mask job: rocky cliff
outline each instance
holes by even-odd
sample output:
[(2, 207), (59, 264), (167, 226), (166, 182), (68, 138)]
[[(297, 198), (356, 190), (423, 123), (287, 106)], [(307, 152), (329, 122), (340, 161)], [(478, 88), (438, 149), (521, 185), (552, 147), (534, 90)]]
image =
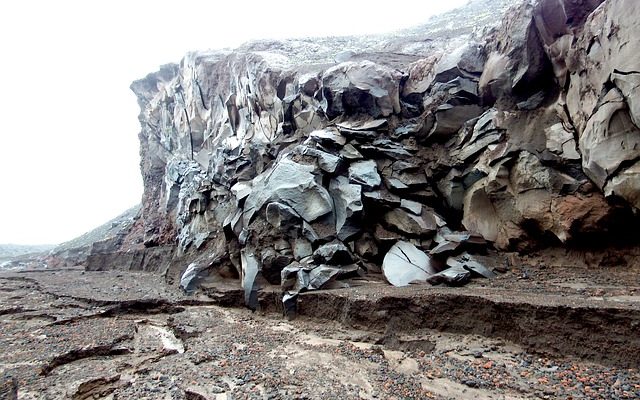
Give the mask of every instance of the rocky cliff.
[(466, 7), (430, 20), (429, 24), (393, 35), (251, 42), (235, 50), (190, 53), (177, 65), (168, 65), (131, 85), (140, 102), (141, 165), (145, 188), (142, 215), (132, 232), (143, 237), (144, 253), (156, 248), (168, 249), (157, 267), (180, 279), (190, 291), (204, 274), (240, 279), (248, 305), (254, 303), (257, 290), (267, 284), (282, 285), (286, 300), (300, 291), (340, 285), (338, 279), (381, 270), (391, 284), (402, 285), (417, 281), (460, 284), (473, 275), (491, 277), (496, 258), (481, 257), (487, 248), (525, 252), (539, 247), (601, 245), (634, 239), (640, 198), (640, 23), (640, 3), (634, 0), (471, 1)]

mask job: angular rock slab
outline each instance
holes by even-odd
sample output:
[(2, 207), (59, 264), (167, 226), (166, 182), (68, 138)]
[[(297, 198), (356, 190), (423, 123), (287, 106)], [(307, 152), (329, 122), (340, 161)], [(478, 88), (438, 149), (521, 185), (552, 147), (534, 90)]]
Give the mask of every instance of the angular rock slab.
[(292, 208), (277, 202), (272, 202), (267, 204), (266, 211), (266, 220), (275, 228), (284, 231), (288, 231), (294, 229), (300, 225), (300, 216)]
[(241, 250), (241, 284), (244, 291), (244, 298), (245, 306), (253, 310), (257, 309), (258, 305), (258, 296), (259, 286), (256, 279), (260, 271), (260, 262), (254, 254), (246, 249)]
[(306, 221), (311, 222), (333, 211), (333, 200), (326, 189), (316, 182), (315, 166), (300, 164), (285, 158), (278, 162), (271, 171), (266, 172), (254, 179), (253, 190), (246, 200), (244, 211), (244, 226), (248, 226), (254, 214), (258, 211), (269, 201), (278, 201), (290, 207)]
[(443, 283), (449, 286), (462, 286), (469, 282), (471, 278), (471, 272), (467, 270), (461, 266), (455, 266), (457, 267), (452, 267), (433, 275), (428, 278), (427, 280), (430, 284), (435, 285), (441, 284)]
[(477, 258), (467, 253), (465, 253), (455, 257), (450, 257), (447, 261), (447, 265), (453, 268), (462, 268), (466, 270), (479, 277), (489, 278), (493, 278), (497, 276), (495, 273), (486, 266)]
[(326, 70), (322, 77), (323, 93), (326, 103), (322, 105), (329, 119), (341, 114), (367, 113), (375, 118), (388, 116), (401, 111), (399, 96), (401, 73), (393, 69), (367, 61), (351, 62), (344, 62)]
[(428, 210), (423, 210), (420, 216), (408, 212), (403, 209), (397, 208), (388, 212), (384, 216), (384, 222), (391, 228), (407, 235), (416, 236), (424, 236), (432, 234), (439, 228), (439, 218), (433, 213)]
[(311, 139), (323, 145), (331, 146), (336, 147), (343, 147), (346, 143), (346, 138), (340, 134), (337, 130), (333, 129), (324, 129), (320, 130), (317, 130), (310, 133), (309, 136)]
[(398, 241), (385, 256), (382, 267), (383, 273), (387, 281), (395, 286), (406, 286), (413, 282), (425, 282), (429, 277), (437, 272), (431, 264), (431, 260), (429, 256), (410, 243), (402, 241)]
[(290, 295), (295, 295), (298, 293), (310, 290), (316, 290), (320, 289), (335, 278), (347, 277), (352, 275), (358, 271), (359, 267), (353, 264), (340, 267), (324, 265), (310, 265), (303, 262), (294, 262), (284, 268), (281, 272), (281, 286), (283, 290), (288, 291)]
[(332, 241), (332, 242), (322, 245), (313, 253), (313, 257), (316, 264), (346, 265), (353, 262), (353, 256), (347, 247), (341, 242), (337, 240)]
[(191, 263), (188, 266), (182, 275), (180, 281), (180, 285), (184, 291), (189, 292), (195, 289), (196, 284), (197, 280), (199, 274), (203, 269), (201, 265), (195, 262)]
[(304, 238), (298, 238), (294, 240), (293, 251), (293, 255), (296, 260), (300, 260), (307, 257), (312, 255), (313, 253), (311, 242), (310, 242)]
[(321, 170), (328, 173), (332, 174), (336, 172), (340, 165), (340, 157), (334, 155), (320, 150), (307, 147), (304, 147), (301, 154), (310, 156), (315, 157)]
[(349, 168), (349, 182), (356, 183), (370, 189), (378, 187), (381, 183), (381, 178), (378, 172), (376, 163), (372, 160), (368, 160), (364, 161), (359, 161), (352, 164)]
[(349, 239), (360, 232), (359, 221), (363, 208), (361, 195), (362, 189), (360, 185), (350, 183), (347, 177), (339, 176), (331, 181), (329, 189), (334, 201), (336, 220), (336, 231), (340, 239), (344, 241)]
[(629, 168), (621, 172), (613, 178), (610, 181), (605, 188), (605, 195), (610, 196), (615, 195), (623, 198), (635, 208), (640, 210), (640, 161)]

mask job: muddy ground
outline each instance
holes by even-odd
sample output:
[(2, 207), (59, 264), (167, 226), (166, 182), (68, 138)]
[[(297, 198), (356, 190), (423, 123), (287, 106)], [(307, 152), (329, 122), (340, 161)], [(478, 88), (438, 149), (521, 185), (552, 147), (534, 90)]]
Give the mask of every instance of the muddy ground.
[(492, 281), (476, 281), (464, 288), (434, 288), (422, 285), (397, 290), (372, 277), (354, 288), (304, 294), (300, 299), (297, 318), (290, 321), (280, 317), (276, 292), (262, 295), (262, 310), (255, 313), (236, 307), (241, 294), (231, 285), (223, 292), (213, 284), (200, 293), (189, 297), (167, 285), (160, 276), (127, 272), (86, 272), (81, 269), (0, 272), (0, 398), (10, 398), (16, 389), (18, 399), (475, 399), (640, 399), (640, 287), (638, 267), (594, 268), (551, 266), (548, 261), (514, 268)]

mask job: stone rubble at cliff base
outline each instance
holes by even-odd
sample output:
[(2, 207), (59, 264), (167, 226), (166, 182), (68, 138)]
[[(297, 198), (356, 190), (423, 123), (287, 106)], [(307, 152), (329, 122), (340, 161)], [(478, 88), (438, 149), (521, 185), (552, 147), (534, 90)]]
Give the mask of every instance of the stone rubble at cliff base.
[[(488, 253), (617, 240), (632, 231), (640, 204), (640, 109), (637, 97), (640, 41), (638, 37), (640, 4), (631, 0), (540, 0), (534, 1), (474, 0), (456, 13), (487, 11), (458, 21), (455, 29), (442, 27), (454, 14), (446, 14), (417, 29), (385, 36), (250, 42), (233, 51), (189, 52), (179, 65), (170, 64), (131, 85), (140, 103), (142, 169), (145, 187), (142, 212), (128, 236), (109, 250), (116, 252), (135, 243), (161, 265), (154, 268), (178, 279), (186, 290), (196, 290), (199, 281), (217, 275), (239, 279), (251, 308), (265, 285), (281, 285), (285, 302), (304, 290), (350, 286), (350, 281), (378, 271), (394, 286), (421, 283), (462, 285), (472, 277), (489, 278), (508, 267), (497, 257), (483, 257)], [(105, 259), (99, 250), (88, 260), (89, 268), (100, 268)]]

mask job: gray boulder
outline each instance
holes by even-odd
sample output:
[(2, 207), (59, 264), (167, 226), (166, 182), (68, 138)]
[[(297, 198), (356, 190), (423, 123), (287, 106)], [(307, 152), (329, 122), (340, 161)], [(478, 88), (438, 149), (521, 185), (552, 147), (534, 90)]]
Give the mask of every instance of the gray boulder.
[(406, 286), (414, 282), (425, 282), (429, 277), (437, 272), (431, 264), (431, 261), (428, 255), (418, 249), (410, 243), (403, 241), (399, 241), (388, 251), (384, 258), (382, 266), (383, 273), (388, 282), (395, 286)]
[(604, 102), (587, 122), (584, 130), (580, 137), (580, 147), (583, 156), (582, 163), (584, 171), (599, 187), (603, 188), (611, 176), (616, 174), (620, 166), (631, 161), (640, 159), (640, 129), (632, 121), (623, 97), (617, 89), (612, 89), (604, 98)]
[(353, 260), (353, 256), (347, 247), (342, 242), (335, 240), (323, 245), (314, 251), (313, 256), (314, 262), (317, 264), (342, 265), (352, 264)]
[(244, 248), (241, 252), (241, 285), (244, 291), (244, 300), (245, 306), (252, 310), (256, 310), (258, 306), (258, 292), (260, 288), (257, 278), (261, 268), (260, 262), (253, 252)]
[(309, 136), (310, 138), (320, 144), (335, 147), (343, 147), (346, 143), (346, 138), (340, 134), (337, 130), (329, 128), (325, 128), (327, 129), (316, 130), (310, 133)]
[(330, 182), (329, 191), (334, 201), (336, 221), (336, 231), (339, 239), (344, 241), (348, 240), (355, 235), (360, 232), (360, 218), (362, 213), (363, 207), (361, 195), (361, 186), (357, 184), (350, 184), (348, 178), (339, 175)]
[(318, 183), (313, 166), (297, 163), (285, 157), (277, 163), (273, 169), (255, 178), (252, 192), (246, 199), (243, 218), (245, 226), (249, 225), (254, 215), (258, 211), (269, 201), (278, 201), (290, 207), (306, 221), (311, 222), (333, 211), (333, 202), (327, 190)]
[(403, 209), (397, 208), (386, 213), (383, 218), (384, 221), (389, 228), (410, 236), (426, 236), (431, 235), (437, 231), (438, 227), (438, 220), (433, 212), (426, 209), (419, 216), (408, 212)]
[(377, 187), (381, 184), (381, 176), (378, 174), (376, 162), (372, 160), (368, 160), (364, 161), (359, 161), (350, 165), (348, 172), (350, 182), (359, 184), (368, 189), (373, 189)]
[(367, 114), (375, 118), (384, 117), (400, 112), (399, 88), (402, 75), (396, 70), (368, 61), (360, 61), (358, 62), (345, 62), (326, 70), (322, 76), (323, 93), (324, 99), (323, 108), (329, 119), (342, 114), (350, 115), (360, 113)]
[(266, 205), (266, 219), (273, 227), (283, 231), (289, 231), (297, 229), (301, 220), (299, 215), (290, 207), (278, 202), (272, 202)]

